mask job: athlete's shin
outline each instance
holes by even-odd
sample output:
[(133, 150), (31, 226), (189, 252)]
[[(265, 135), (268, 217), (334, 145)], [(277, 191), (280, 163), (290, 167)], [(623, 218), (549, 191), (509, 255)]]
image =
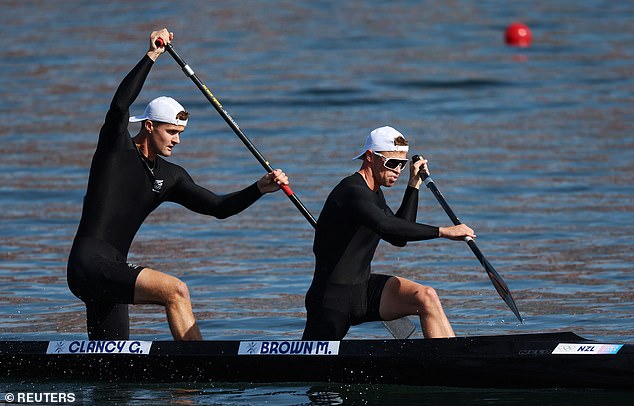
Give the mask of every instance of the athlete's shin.
[(435, 290), (430, 287), (425, 286), (416, 292), (416, 296), (419, 306), (419, 315), (424, 338), (441, 338), (456, 337), (449, 321), (446, 316), (439, 298)]

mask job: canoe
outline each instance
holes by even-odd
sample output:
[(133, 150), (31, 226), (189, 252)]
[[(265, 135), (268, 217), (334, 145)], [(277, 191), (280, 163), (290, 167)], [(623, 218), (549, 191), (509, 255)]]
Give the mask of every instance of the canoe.
[(0, 341), (0, 374), (7, 380), (38, 382), (51, 381), (163, 382), (236, 382), (255, 383), (298, 382), (367, 383), (426, 386), (531, 388), (614, 388), (634, 390), (634, 345), (588, 340), (570, 332), (489, 336), (478, 336), (438, 339), (310, 341), (264, 340), (175, 342), (171, 341), (99, 341), (77, 340), (55, 341)]

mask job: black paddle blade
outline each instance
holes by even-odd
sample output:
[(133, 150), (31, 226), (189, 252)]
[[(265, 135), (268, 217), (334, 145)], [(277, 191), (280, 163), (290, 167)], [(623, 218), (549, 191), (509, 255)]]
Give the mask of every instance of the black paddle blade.
[(478, 254), (479, 250), (473, 241), (469, 241), (468, 243), (478, 258), (499, 295), (513, 312), (519, 321), (523, 324), (523, 320), (508, 287), (502, 278), (484, 256)]
[(392, 335), (395, 339), (406, 339), (410, 337), (414, 333), (416, 328), (414, 324), (408, 317), (403, 317), (398, 319), (383, 322), (384, 325)]
[[(508, 306), (513, 312), (523, 325), (523, 320), (515, 303), (508, 287), (502, 278), (484, 256), (477, 246), (473, 239), (467, 237), (465, 240), (485, 270), (498, 293)], [(461, 222), (448, 204), (446, 200), (433, 181), (426, 173), (420, 173), (419, 175), (427, 187), (434, 195), (441, 206), (452, 221), (454, 225), (459, 225)], [(422, 158), (418, 155), (414, 155), (411, 159), (415, 162)]]

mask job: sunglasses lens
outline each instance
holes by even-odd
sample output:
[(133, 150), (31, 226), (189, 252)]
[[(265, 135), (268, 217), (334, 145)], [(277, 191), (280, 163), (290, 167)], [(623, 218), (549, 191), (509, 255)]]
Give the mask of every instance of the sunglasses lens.
[(391, 169), (395, 169), (400, 166), (400, 169), (403, 169), (407, 163), (407, 160), (392, 158), (390, 158), (386, 160), (384, 164), (387, 168)]

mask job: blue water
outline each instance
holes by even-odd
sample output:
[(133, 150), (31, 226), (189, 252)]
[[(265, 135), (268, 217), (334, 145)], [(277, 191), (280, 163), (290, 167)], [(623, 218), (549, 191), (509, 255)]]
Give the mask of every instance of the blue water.
[[(145, 52), (150, 30), (167, 25), (176, 34), (174, 45), (267, 159), (290, 174), (294, 191), (316, 217), (328, 192), (342, 178), (359, 168), (351, 158), (358, 152), (369, 129), (390, 124), (408, 135), (413, 152), (425, 155), (439, 189), (462, 220), (477, 230), (479, 246), (506, 281), (526, 321), (518, 324), (465, 244), (444, 241), (411, 243), (404, 250), (381, 244), (374, 261), (375, 270), (405, 276), (436, 287), (457, 335), (498, 334), (570, 330), (589, 338), (634, 342), (634, 257), (630, 235), (634, 234), (634, 104), (633, 3), (597, 1), (520, 2), (466, 1), (445, 2), (383, 1), (317, 2), (302, 1), (168, 2), (64, 2), (8, 1), (2, 11), (3, 56), (0, 60), (0, 113), (4, 119), (0, 131), (0, 339), (65, 339), (85, 337), (83, 304), (70, 293), (65, 283), (65, 263), (78, 222), (96, 136), (116, 85)], [(284, 195), (268, 195), (241, 215), (222, 221), (197, 215), (175, 205), (163, 205), (143, 226), (132, 247), (130, 260), (179, 276), (189, 285), (202, 333), (206, 339), (299, 338), (304, 324), (303, 296), (312, 278), (312, 228)], [(221, 194), (246, 186), (262, 175), (262, 169), (168, 54), (157, 62), (132, 112), (140, 112), (149, 99), (165, 94), (178, 98), (193, 115), (189, 126), (171, 160), (186, 167), (196, 181)], [(138, 385), (114, 388), (108, 385), (74, 386), (82, 401), (109, 400), (121, 404), (142, 404), (146, 401), (205, 404), (319, 404), (308, 386), (216, 385), (200, 387)], [(424, 395), (435, 400), (462, 398), (478, 403), (564, 402), (559, 393), (454, 391), (443, 389), (364, 388), (333, 385), (322, 391), (335, 394), (323, 404), (361, 403), (412, 402)], [(133, 306), (130, 327), (134, 338), (171, 339), (161, 307)], [(529, 49), (509, 48), (502, 42), (505, 26), (520, 19), (532, 28), (533, 44)], [(429, 192), (421, 191), (419, 221), (445, 225), (450, 221)], [(377, 323), (352, 328), (349, 338), (384, 338), (388, 333)], [(399, 204), (405, 181), (385, 193), (394, 208)]]

